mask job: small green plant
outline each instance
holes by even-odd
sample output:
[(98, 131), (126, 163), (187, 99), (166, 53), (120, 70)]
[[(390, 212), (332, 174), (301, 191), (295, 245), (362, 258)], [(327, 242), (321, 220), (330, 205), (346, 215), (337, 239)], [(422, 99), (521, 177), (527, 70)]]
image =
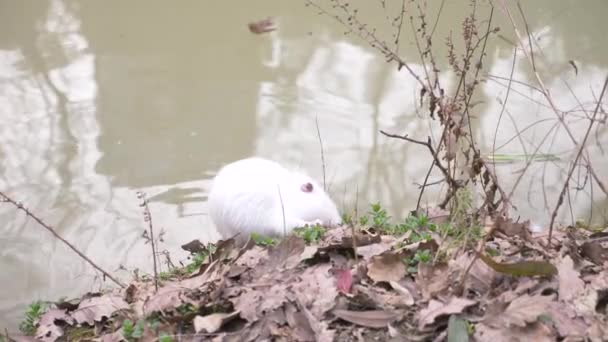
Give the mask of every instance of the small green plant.
[(126, 340), (131, 342), (140, 339), (143, 335), (145, 327), (145, 320), (138, 320), (135, 325), (130, 319), (124, 319), (122, 326), (122, 334)]
[(24, 320), (20, 323), (19, 328), (21, 332), (27, 335), (34, 335), (36, 332), (36, 328), (35, 324), (46, 310), (46, 306), (42, 301), (37, 301), (30, 304), (24, 316)]
[(369, 217), (367, 216), (363, 216), (359, 218), (359, 224), (362, 226), (366, 226), (369, 222)]
[(326, 229), (318, 225), (314, 225), (314, 226), (299, 228), (294, 229), (294, 234), (299, 237), (303, 239), (308, 244), (314, 243), (321, 239), (325, 235)]
[(412, 274), (418, 272), (418, 265), (422, 263), (428, 263), (432, 261), (433, 256), (431, 250), (424, 249), (422, 250), (417, 250), (413, 257), (405, 257), (402, 261), (406, 266), (408, 272)]
[(372, 223), (375, 228), (381, 230), (385, 230), (390, 228), (390, 224), (389, 221), (391, 217), (387, 213), (387, 212), (379, 203), (371, 204), (371, 209), (369, 213), (372, 219)]
[(257, 233), (251, 233), (251, 238), (254, 242), (256, 245), (264, 247), (273, 246), (277, 244), (277, 240), (273, 238), (267, 237)]
[(172, 342), (174, 341), (173, 338), (166, 333), (165, 332), (161, 332), (159, 335), (159, 337), (158, 341), (161, 342)]
[(188, 303), (184, 303), (176, 308), (176, 311), (183, 316), (191, 315), (196, 314), (198, 313), (199, 309), (198, 307), (192, 304)]
[(342, 223), (345, 225), (349, 225), (349, 226), (354, 224), (354, 220), (353, 216), (347, 213), (343, 213), (341, 217), (342, 217)]

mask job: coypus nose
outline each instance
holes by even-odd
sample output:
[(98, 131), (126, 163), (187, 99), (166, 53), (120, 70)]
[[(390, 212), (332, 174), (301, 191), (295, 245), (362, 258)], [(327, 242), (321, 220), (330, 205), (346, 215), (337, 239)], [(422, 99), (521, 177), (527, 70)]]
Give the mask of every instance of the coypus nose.
[(313, 190), (313, 186), (312, 184), (308, 182), (309, 183), (302, 184), (301, 189), (304, 192), (312, 192)]

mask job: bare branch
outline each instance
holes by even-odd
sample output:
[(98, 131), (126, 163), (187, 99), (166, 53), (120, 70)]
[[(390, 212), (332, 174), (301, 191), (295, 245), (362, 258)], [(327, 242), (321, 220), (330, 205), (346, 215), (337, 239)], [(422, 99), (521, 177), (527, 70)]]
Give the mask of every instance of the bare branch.
[(90, 259), (86, 255), (65, 239), (58, 234), (53, 228), (33, 213), (20, 202), (16, 201), (4, 193), (0, 191), (0, 202), (4, 201), (12, 204), (19, 210), (23, 211), (27, 216), (31, 218), (35, 221), (41, 226), (49, 231), (53, 236), (61, 241), (71, 249), (83, 259), (88, 262), (91, 266), (100, 272), (106, 277), (121, 287), (126, 287), (123, 283), (114, 278), (111, 274), (104, 270)]

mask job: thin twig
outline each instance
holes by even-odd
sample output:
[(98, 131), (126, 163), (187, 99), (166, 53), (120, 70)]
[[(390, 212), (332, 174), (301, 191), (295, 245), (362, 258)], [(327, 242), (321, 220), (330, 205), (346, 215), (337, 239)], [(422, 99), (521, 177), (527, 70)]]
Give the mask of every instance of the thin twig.
[(155, 241), (153, 223), (151, 214), (145, 192), (137, 191), (137, 197), (143, 202), (139, 205), (143, 208), (144, 221), (148, 223), (148, 227), (150, 236), (151, 247), (152, 251), (153, 263), (154, 279), (155, 291), (158, 291), (158, 278), (157, 257)]
[(437, 153), (430, 142), (430, 137), (427, 142), (417, 140), (410, 138), (406, 135), (401, 135), (391, 134), (381, 130), (379, 132), (388, 137), (400, 139), (404, 140), (427, 147), (433, 156), (434, 162), (444, 175), (450, 186), (455, 187), (453, 188), (458, 188), (459, 186), (458, 182), (452, 177), (447, 169), (441, 164)]
[(125, 285), (113, 277), (111, 274), (104, 270), (85, 255), (69, 242), (58, 234), (51, 226), (46, 223), (41, 219), (34, 214), (20, 202), (16, 201), (4, 193), (0, 191), (0, 202), (4, 201), (10, 203), (20, 210), (24, 212), (27, 216), (31, 218), (35, 221), (41, 226), (48, 230), (52, 235), (61, 241), (87, 262), (93, 267), (97, 270), (101, 272), (105, 276), (121, 287), (126, 287)]
[[(530, 63), (533, 68), (533, 73), (538, 83), (543, 95), (561, 124), (564, 128), (572, 142), (578, 147), (579, 144), (564, 119), (560, 111), (555, 104), (553, 99), (538, 72), (533, 61), (533, 57), (523, 45), (523, 38), (510, 11), (507, 6), (505, 0), (500, 0), (502, 9), (507, 16), (513, 28), (523, 52), (530, 62)], [(591, 162), (586, 156), (583, 156), (585, 162), (589, 164), (590, 171), (595, 181), (603, 192), (608, 195), (608, 188), (604, 184), (592, 167)], [(522, 19), (526, 21), (525, 17), (522, 12)]]
[(318, 118), (319, 117), (315, 116), (315, 120), (316, 128), (320, 146), (321, 154), (322, 167), (323, 177), (323, 185), (324, 191), (327, 191), (326, 180), (326, 167), (324, 155), (324, 151), (322, 139), (318, 122)]
[(280, 187), (278, 183), (277, 185), (277, 188), (281, 206), (282, 211), (283, 227), (283, 235), (284, 237), (288, 234), (287, 233), (286, 221), (284, 204), (283, 200)]
[(570, 169), (565, 181), (554, 210), (552, 214), (549, 229), (548, 242), (550, 246), (551, 243), (552, 235), (555, 219), (557, 215), (559, 208), (563, 202), (563, 199), (568, 186), (569, 181), (571, 178), (575, 168), (577, 167), (577, 163), (582, 154), (587, 140), (593, 125), (595, 121), (595, 118), (601, 105), (602, 100), (605, 92), (608, 85), (608, 76), (605, 81), (601, 92), (595, 109), (591, 120), (587, 129), (584, 137), (574, 161)]

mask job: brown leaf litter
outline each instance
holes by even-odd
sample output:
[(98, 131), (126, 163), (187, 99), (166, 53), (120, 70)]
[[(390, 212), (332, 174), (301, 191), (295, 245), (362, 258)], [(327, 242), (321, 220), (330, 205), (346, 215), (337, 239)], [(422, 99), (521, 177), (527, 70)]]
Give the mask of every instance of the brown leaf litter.
[[(462, 250), (452, 251), (451, 256), (418, 263), (414, 271), (408, 261), (418, 251), (427, 249), (435, 253), (442, 242), (433, 234), (431, 241), (409, 242), (409, 236), (384, 236), (375, 231), (360, 230), (356, 232), (357, 251), (353, 251), (352, 230), (346, 226), (328, 230), (321, 240), (309, 245), (297, 236), (289, 236), (273, 247), (261, 247), (250, 242), (239, 248), (231, 238), (218, 243), (206, 262), (192, 274), (163, 281), (157, 292), (150, 279), (133, 281), (126, 290), (117, 289), (54, 305), (38, 320), (36, 339), (45, 341), (64, 340), (80, 340), (78, 333), (87, 332), (85, 340), (111, 341), (157, 340), (163, 335), (174, 337), (164, 341), (186, 340), (239, 341), (275, 340), (286, 341), (362, 341), (443, 340), (467, 337), (471, 341), (606, 341), (608, 336), (608, 258), (604, 250), (605, 235), (594, 236), (581, 232), (556, 232), (556, 244), (549, 248), (523, 224), (501, 220), (496, 234), (487, 241), (485, 250), (494, 249), (491, 255)], [(124, 328), (126, 319), (142, 326), (136, 339)], [(199, 252), (205, 250), (201, 243), (193, 242), (184, 247)]]

